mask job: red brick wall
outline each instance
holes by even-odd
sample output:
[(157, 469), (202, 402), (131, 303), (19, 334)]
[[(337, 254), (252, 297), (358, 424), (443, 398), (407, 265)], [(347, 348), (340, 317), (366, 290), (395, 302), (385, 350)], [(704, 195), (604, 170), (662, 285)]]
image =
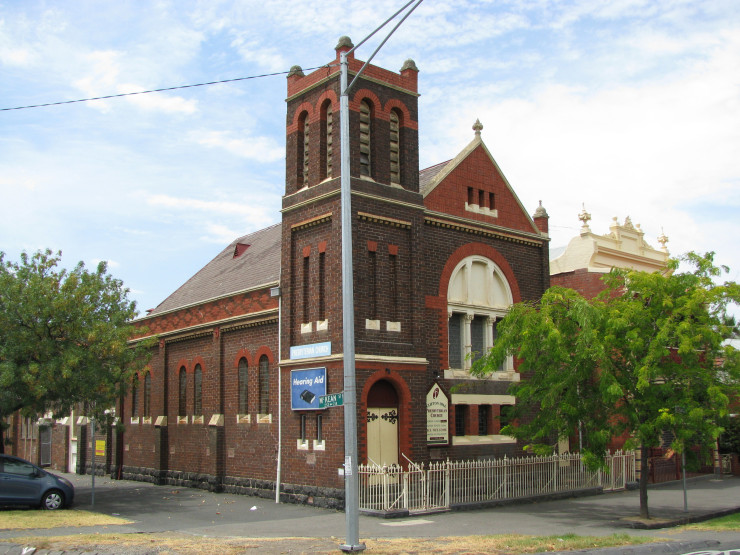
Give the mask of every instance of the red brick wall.
[(602, 280), (604, 273), (591, 272), (584, 268), (570, 272), (566, 272), (554, 275), (550, 277), (551, 285), (574, 289), (586, 298), (590, 299), (599, 294), (604, 288), (604, 284)]
[[(425, 197), (425, 206), (432, 210), (507, 228), (533, 233), (539, 233), (506, 184), (505, 180), (483, 147), (479, 146)], [(468, 187), (472, 187), (475, 191), (481, 190), (487, 193), (493, 193), (495, 198), (494, 206), (497, 211), (497, 217), (465, 210), (465, 204), (468, 199)]]

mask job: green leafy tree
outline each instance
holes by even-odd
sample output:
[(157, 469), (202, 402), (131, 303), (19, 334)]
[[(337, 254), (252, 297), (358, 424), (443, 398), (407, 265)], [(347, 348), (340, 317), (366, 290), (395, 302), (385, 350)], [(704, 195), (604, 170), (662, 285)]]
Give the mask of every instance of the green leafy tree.
[(0, 253), (0, 420), (20, 409), (25, 415), (38, 415), (51, 412), (56, 416), (67, 414), (77, 403), (83, 403), (97, 417), (123, 394), (133, 372), (147, 363), (148, 343), (128, 344), (136, 330), (130, 321), (136, 316), (135, 302), (127, 300), (128, 291), (121, 282), (109, 274), (105, 263), (100, 263), (95, 271), (88, 271), (81, 262), (70, 271), (60, 268), (61, 254), (45, 250), (29, 255), (23, 252), (19, 262), (6, 261), (4, 253)]
[(737, 395), (740, 376), (737, 351), (725, 341), (734, 331), (734, 322), (726, 315), (729, 304), (740, 302), (740, 286), (734, 282), (715, 283), (727, 269), (714, 266), (712, 252), (702, 256), (691, 253), (682, 258), (692, 270), (678, 273), (680, 260), (671, 260), (665, 273), (650, 273), (615, 269), (604, 278), (605, 290), (595, 299), (586, 299), (573, 290), (556, 287), (550, 288), (537, 303), (517, 303), (499, 325), (495, 348), (473, 365), (473, 374), (484, 375), (494, 370), (509, 354), (520, 359), (521, 381), (512, 385), (510, 391), (516, 398), (513, 422), (502, 431), (522, 440), (535, 453), (551, 452), (557, 439), (580, 433), (583, 459), (590, 467), (601, 465), (610, 439), (627, 433), (641, 449), (640, 515), (649, 518), (647, 491), (649, 447), (659, 446), (662, 432), (669, 429), (675, 438), (671, 447), (679, 454), (692, 444), (715, 445), (732, 395)]

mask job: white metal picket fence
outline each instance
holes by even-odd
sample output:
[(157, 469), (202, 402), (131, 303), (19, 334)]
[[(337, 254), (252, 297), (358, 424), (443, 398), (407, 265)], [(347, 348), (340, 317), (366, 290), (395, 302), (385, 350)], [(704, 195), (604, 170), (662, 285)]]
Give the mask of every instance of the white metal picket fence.
[(585, 469), (579, 454), (554, 455), (549, 457), (530, 457), (476, 461), (454, 461), (432, 462), (427, 465), (411, 463), (406, 471), (400, 466), (359, 465), (358, 472), (360, 480), (359, 503), (361, 510), (383, 512), (406, 510), (413, 513), (448, 509), (452, 506), (530, 497), (575, 491), (600, 486), (606, 491), (625, 489), (627, 483), (635, 481), (635, 453), (619, 451), (606, 457), (607, 471)]

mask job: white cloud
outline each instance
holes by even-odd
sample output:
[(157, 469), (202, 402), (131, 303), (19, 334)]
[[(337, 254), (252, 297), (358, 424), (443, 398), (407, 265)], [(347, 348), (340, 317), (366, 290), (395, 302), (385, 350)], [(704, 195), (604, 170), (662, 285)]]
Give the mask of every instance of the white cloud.
[(260, 162), (274, 162), (284, 158), (284, 150), (282, 145), (277, 144), (272, 137), (254, 137), (238, 138), (234, 137), (234, 132), (228, 131), (194, 131), (189, 134), (190, 139), (199, 144), (211, 148), (219, 148), (240, 157)]

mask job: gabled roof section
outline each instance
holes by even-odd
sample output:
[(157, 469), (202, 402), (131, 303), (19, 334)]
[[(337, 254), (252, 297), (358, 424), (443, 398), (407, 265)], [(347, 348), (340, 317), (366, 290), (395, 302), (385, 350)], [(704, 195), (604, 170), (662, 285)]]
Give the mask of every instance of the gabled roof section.
[[(427, 209), (511, 229), (540, 235), (540, 231), (525, 208), (481, 138), (480, 132), (482, 125), (478, 122), (473, 126), (475, 137), (453, 160), (420, 171), (420, 189)], [(477, 203), (468, 203), (470, 188)], [(484, 200), (482, 205), (477, 200), (479, 192)]]
[(273, 284), (279, 282), (280, 265), (281, 223), (236, 239), (205, 266), (149, 313), (145, 316), (153, 316), (176, 310), (265, 285)]

